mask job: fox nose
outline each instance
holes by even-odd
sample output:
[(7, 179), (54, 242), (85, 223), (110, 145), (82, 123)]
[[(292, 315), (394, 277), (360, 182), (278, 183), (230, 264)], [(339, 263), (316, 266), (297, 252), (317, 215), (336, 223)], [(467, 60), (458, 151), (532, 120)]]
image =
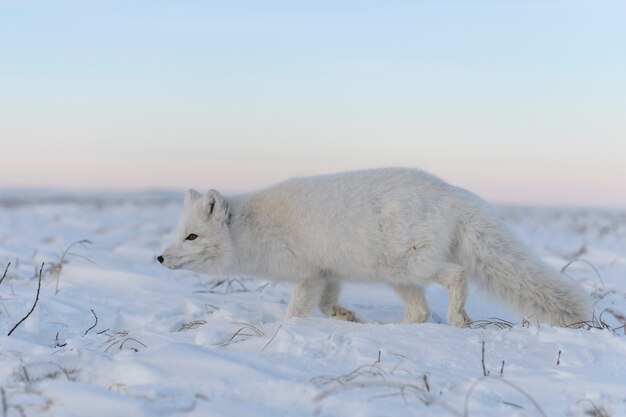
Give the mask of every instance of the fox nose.
[(162, 264), (164, 260), (163, 256), (158, 256), (157, 259), (159, 262), (160, 263)]

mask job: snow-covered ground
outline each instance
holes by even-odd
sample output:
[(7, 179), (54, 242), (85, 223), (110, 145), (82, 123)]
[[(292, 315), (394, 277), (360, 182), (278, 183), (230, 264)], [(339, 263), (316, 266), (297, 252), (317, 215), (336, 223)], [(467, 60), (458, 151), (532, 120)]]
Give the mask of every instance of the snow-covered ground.
[[(563, 273), (581, 284), (596, 300), (597, 323), (613, 329), (562, 329), (525, 322), (479, 292), (472, 290), (467, 311), (475, 322), (472, 328), (458, 329), (445, 324), (446, 293), (436, 286), (427, 291), (433, 317), (428, 324), (401, 325), (402, 307), (393, 290), (381, 285), (345, 285), (341, 303), (354, 310), (364, 323), (340, 322), (317, 315), (307, 318), (282, 321), (289, 295), (288, 285), (241, 277), (225, 281), (184, 271), (169, 271), (154, 262), (176, 223), (181, 196), (165, 193), (125, 194), (64, 194), (45, 192), (4, 191), (0, 193), (0, 275), (11, 261), (0, 291), (0, 417), (9, 416), (298, 416), (544, 416), (626, 415), (626, 342), (621, 315), (626, 314), (626, 211), (593, 209), (501, 207), (502, 216), (518, 235), (558, 270), (577, 258)], [(34, 304), (41, 262), (45, 262), (40, 298), (32, 314), (9, 336), (5, 336)], [(86, 239), (92, 242), (72, 245), (61, 264), (62, 253), (71, 245)]]

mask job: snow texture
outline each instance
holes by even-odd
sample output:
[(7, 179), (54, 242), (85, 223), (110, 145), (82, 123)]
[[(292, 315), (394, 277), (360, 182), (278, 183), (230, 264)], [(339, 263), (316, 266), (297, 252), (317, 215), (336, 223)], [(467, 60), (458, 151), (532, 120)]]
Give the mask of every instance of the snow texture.
[[(309, 318), (283, 320), (289, 296), (289, 285), (244, 277), (218, 278), (162, 268), (154, 259), (170, 239), (182, 202), (179, 194), (159, 193), (127, 194), (66, 194), (51, 192), (28, 193), (17, 190), (0, 194), (0, 275), (11, 261), (0, 291), (0, 416), (372, 416), (547, 416), (626, 415), (626, 339), (623, 329), (626, 311), (626, 211), (596, 209), (501, 207), (500, 213), (513, 230), (555, 269), (566, 267), (563, 274), (579, 282), (595, 299), (596, 320), (583, 330), (542, 326), (511, 314), (502, 305), (473, 289), (466, 310), (475, 321), (470, 329), (450, 327), (444, 320), (447, 299), (443, 288), (431, 287), (427, 293), (433, 318), (426, 324), (400, 324), (404, 311), (393, 290), (383, 285), (344, 285), (341, 303), (356, 312), (363, 324), (326, 319), (319, 313)], [(5, 335), (33, 307), (41, 262), (45, 262), (41, 292), (36, 309), (9, 337)]]

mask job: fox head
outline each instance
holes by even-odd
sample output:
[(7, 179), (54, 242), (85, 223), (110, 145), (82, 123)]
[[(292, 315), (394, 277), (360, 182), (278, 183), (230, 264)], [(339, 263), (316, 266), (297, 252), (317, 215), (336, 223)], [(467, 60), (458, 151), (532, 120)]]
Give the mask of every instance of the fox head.
[(189, 190), (186, 194), (178, 225), (175, 233), (174, 242), (167, 247), (157, 259), (164, 266), (171, 269), (177, 269), (181, 268), (205, 273), (220, 274), (225, 273), (234, 261), (234, 250), (229, 229), (230, 215), (229, 207), (219, 192), (212, 190), (203, 196), (194, 190)]

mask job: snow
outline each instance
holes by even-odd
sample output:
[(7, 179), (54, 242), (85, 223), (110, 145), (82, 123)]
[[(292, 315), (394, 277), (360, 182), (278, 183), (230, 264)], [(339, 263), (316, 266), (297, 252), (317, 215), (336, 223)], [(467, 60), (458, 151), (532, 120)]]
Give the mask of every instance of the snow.
[[(0, 388), (3, 416), (348, 416), (583, 416), (595, 409), (613, 416), (626, 415), (626, 342), (621, 315), (626, 313), (626, 211), (572, 208), (500, 207), (500, 212), (513, 231), (557, 270), (576, 257), (563, 273), (596, 297), (595, 311), (611, 329), (562, 329), (524, 321), (479, 292), (471, 291), (467, 311), (476, 322), (473, 328), (456, 329), (445, 323), (446, 294), (441, 288), (431, 287), (427, 293), (433, 317), (428, 324), (401, 325), (402, 307), (394, 291), (382, 285), (345, 285), (341, 303), (355, 311), (363, 323), (334, 321), (316, 313), (313, 317), (282, 320), (290, 294), (288, 284), (241, 277), (223, 281), (186, 271), (169, 271), (154, 260), (170, 238), (181, 204), (178, 193), (104, 194), (71, 194), (14, 190), (0, 194), (0, 275), (8, 262), (12, 263), (0, 288)], [(28, 312), (34, 301), (41, 262), (45, 263), (40, 299), (32, 315), (9, 336), (4, 336)], [(62, 265), (58, 265), (66, 247), (85, 238), (92, 243), (74, 244)]]

